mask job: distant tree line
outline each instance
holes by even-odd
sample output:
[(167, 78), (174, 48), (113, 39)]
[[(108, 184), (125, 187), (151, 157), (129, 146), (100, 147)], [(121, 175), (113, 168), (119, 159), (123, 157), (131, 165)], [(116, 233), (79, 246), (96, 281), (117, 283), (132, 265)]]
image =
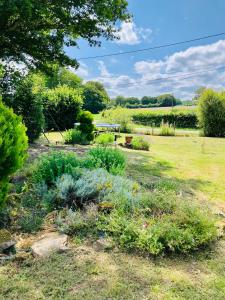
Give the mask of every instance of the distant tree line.
[(140, 99), (141, 98), (133, 97), (129, 97), (127, 98), (123, 96), (118, 96), (114, 99), (112, 99), (110, 104), (113, 106), (119, 106), (127, 108), (141, 108), (162, 107), (170, 107), (179, 105), (183, 105), (181, 100), (174, 97), (174, 95), (170, 94), (164, 94), (156, 97), (146, 96)]

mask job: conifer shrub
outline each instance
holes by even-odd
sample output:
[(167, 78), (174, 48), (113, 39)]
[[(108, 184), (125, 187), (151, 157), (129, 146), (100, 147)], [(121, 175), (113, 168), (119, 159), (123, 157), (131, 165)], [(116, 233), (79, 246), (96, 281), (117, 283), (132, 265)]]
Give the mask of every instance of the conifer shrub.
[(22, 166), (26, 157), (26, 151), (28, 146), (26, 132), (26, 127), (22, 123), (21, 118), (14, 114), (12, 110), (3, 105), (0, 100), (0, 207), (4, 204), (6, 198), (8, 186), (9, 178), (10, 174), (11, 175)]
[(94, 119), (92, 114), (88, 111), (83, 111), (79, 114), (78, 118), (78, 122), (81, 124), (78, 126), (78, 130), (80, 130), (82, 134), (86, 139), (86, 140), (90, 142), (91, 141), (94, 139), (94, 131), (95, 127), (93, 124)]

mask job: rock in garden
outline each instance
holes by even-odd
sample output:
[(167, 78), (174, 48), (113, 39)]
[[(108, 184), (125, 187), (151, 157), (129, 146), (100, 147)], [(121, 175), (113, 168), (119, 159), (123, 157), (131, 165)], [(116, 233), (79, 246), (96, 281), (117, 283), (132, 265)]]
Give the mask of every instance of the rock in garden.
[(94, 247), (96, 251), (105, 251), (113, 249), (114, 245), (112, 240), (109, 238), (102, 238), (98, 239), (94, 244)]
[(68, 240), (68, 236), (64, 234), (60, 234), (56, 232), (50, 232), (52, 233), (47, 233), (44, 235), (32, 245), (31, 250), (32, 248), (32, 252), (35, 257), (46, 257), (50, 255), (51, 253), (65, 251), (69, 249), (67, 246)]
[(9, 231), (4, 229), (1, 229), (0, 232), (0, 253), (2, 253), (10, 251), (11, 248), (15, 248), (14, 247), (16, 243), (12, 238), (12, 237)]

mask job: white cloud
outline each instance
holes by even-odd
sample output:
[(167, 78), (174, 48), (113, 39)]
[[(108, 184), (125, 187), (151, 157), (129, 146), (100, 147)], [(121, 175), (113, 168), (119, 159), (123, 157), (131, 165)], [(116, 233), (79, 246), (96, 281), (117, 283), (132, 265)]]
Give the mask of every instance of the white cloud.
[(85, 77), (89, 76), (89, 72), (88, 67), (85, 63), (81, 62), (79, 68), (76, 70), (73, 69), (73, 72), (77, 74), (79, 76), (83, 78), (84, 77)]
[[(191, 99), (196, 89), (201, 86), (205, 86), (220, 90), (225, 88), (225, 40), (222, 40), (215, 43), (203, 46), (199, 46), (188, 48), (187, 50), (178, 52), (159, 60), (139, 61), (134, 64), (134, 70), (136, 74), (134, 76), (121, 74), (117, 76), (111, 73), (103, 61), (98, 61), (98, 67), (101, 74), (92, 80), (98, 80), (102, 82), (111, 96), (113, 97), (120, 94), (127, 96), (134, 96), (141, 97), (145, 95), (150, 95), (152, 96), (164, 93), (173, 93), (176, 97), (180, 97), (182, 99)], [(160, 78), (160, 80), (155, 81), (153, 80)], [(199, 73), (194, 75), (192, 74), (198, 72)], [(224, 68), (218, 68), (224, 66)]]
[(138, 27), (132, 22), (122, 22), (121, 27), (117, 35), (119, 38), (119, 40), (116, 40), (116, 43), (121, 44), (133, 45), (141, 43), (141, 41), (146, 40), (144, 41), (149, 41), (152, 34), (152, 30), (149, 28)]

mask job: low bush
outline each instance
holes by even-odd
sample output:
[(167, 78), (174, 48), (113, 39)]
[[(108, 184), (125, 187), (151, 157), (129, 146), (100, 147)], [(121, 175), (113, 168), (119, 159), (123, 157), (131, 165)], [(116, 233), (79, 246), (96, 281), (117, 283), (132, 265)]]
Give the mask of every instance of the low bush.
[(131, 133), (133, 129), (131, 122), (132, 124), (131, 114), (130, 114), (128, 109), (120, 108), (122, 107), (118, 107), (116, 108), (115, 108), (108, 110), (102, 112), (102, 118), (107, 122), (111, 124), (120, 124), (120, 132), (125, 133)]
[(166, 123), (162, 122), (160, 128), (160, 130), (159, 135), (162, 136), (175, 136), (175, 130), (174, 126), (169, 124), (170, 123)]
[(160, 204), (152, 198), (148, 203), (143, 206), (145, 212), (140, 208), (133, 215), (123, 214), (115, 209), (109, 216), (105, 216), (99, 227), (114, 238), (123, 249), (139, 251), (153, 255), (157, 255), (165, 253), (187, 253), (208, 245), (217, 239), (217, 233), (214, 221), (211, 215), (207, 212), (189, 203), (176, 204), (173, 197), (171, 198), (172, 202), (169, 200), (165, 200), (168, 194), (164, 194), (162, 198), (157, 195), (157, 200), (161, 201), (163, 198), (163, 203)]
[(149, 151), (150, 145), (150, 144), (147, 140), (140, 136), (137, 137), (137, 136), (133, 138), (132, 143), (132, 148), (136, 150), (142, 150)]
[(54, 185), (58, 177), (60, 177), (64, 174), (71, 174), (74, 172), (74, 168), (78, 167), (79, 165), (79, 160), (75, 154), (74, 153), (61, 151), (55, 152), (54, 151), (49, 153), (42, 156), (38, 161), (34, 169), (32, 178), (35, 183), (44, 183), (48, 186)]
[(94, 138), (94, 131), (95, 127), (93, 124), (94, 119), (92, 114), (88, 111), (83, 111), (79, 114), (78, 118), (78, 122), (80, 122), (80, 125), (78, 126), (78, 130), (80, 130), (82, 134), (88, 142), (92, 141)]
[(84, 204), (88, 202), (88, 200), (93, 200), (98, 203), (103, 202), (108, 202), (112, 203), (115, 207), (125, 209), (128, 211), (133, 207), (138, 198), (139, 187), (138, 184), (130, 180), (120, 176), (116, 176), (109, 174), (106, 170), (100, 169), (95, 170), (87, 171), (78, 179), (75, 185), (76, 193), (76, 197), (80, 199)]
[(204, 136), (215, 137), (225, 137), (225, 93), (219, 93), (212, 90), (205, 90), (200, 97), (198, 104), (199, 108), (199, 117), (200, 127), (202, 128)]
[(98, 217), (98, 211), (96, 206), (92, 205), (86, 207), (83, 211), (78, 210), (76, 211), (69, 210), (61, 211), (58, 216), (56, 220), (56, 225), (58, 226), (58, 230), (63, 233), (67, 234), (72, 235), (76, 234), (81, 236), (86, 235), (89, 233), (95, 233), (97, 230), (96, 225)]
[(80, 130), (73, 129), (69, 129), (71, 130), (66, 131), (64, 138), (65, 138), (65, 143), (68, 144), (82, 144), (80, 145), (86, 144), (88, 143), (85, 136), (84, 136)]
[(0, 207), (4, 204), (6, 197), (8, 188), (9, 176), (22, 166), (25, 160), (26, 156), (26, 151), (28, 146), (25, 126), (22, 123), (21, 118), (14, 114), (12, 110), (3, 105), (0, 99)]
[(110, 133), (103, 133), (105, 134), (101, 134), (96, 137), (95, 142), (95, 143), (103, 146), (107, 146), (113, 143), (114, 141), (114, 134)]
[(92, 149), (88, 152), (87, 157), (84, 161), (84, 167), (91, 168), (101, 168), (105, 169), (109, 172), (116, 175), (119, 174), (123, 174), (126, 166), (126, 159), (124, 154), (120, 150), (116, 149), (101, 147), (97, 147)]

